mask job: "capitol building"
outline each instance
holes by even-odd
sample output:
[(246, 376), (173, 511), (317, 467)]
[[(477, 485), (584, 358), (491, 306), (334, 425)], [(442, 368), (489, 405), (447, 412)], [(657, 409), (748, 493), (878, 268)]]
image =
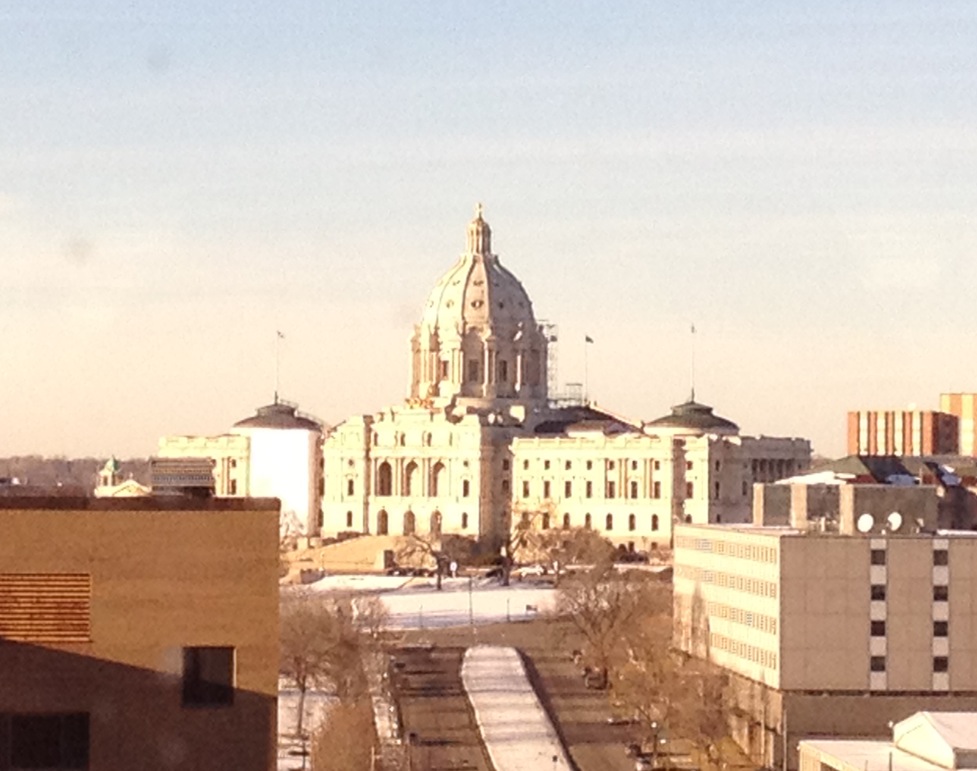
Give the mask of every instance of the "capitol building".
[(591, 528), (618, 545), (639, 551), (670, 547), (674, 523), (737, 523), (751, 520), (753, 484), (785, 478), (809, 466), (811, 447), (806, 439), (741, 436), (736, 424), (691, 398), (657, 420), (643, 421), (614, 414), (589, 403), (556, 402), (548, 391), (548, 336), (537, 320), (527, 291), (492, 250), (491, 230), (479, 207), (467, 230), (466, 248), (453, 266), (434, 284), (410, 340), (410, 391), (404, 402), (371, 414), (352, 416), (337, 426), (323, 441), (324, 487), (318, 531), (325, 535), (352, 533), (384, 535), (451, 533), (499, 546), (515, 521), (524, 520), (539, 528)]

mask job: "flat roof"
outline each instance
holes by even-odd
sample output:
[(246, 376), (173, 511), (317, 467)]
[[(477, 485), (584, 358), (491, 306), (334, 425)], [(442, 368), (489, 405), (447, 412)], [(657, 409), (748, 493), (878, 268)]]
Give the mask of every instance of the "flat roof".
[(41, 510), (82, 511), (244, 511), (280, 510), (280, 501), (276, 498), (238, 497), (233, 498), (217, 497), (197, 497), (178, 495), (151, 495), (113, 498), (108, 497), (102, 498), (91, 496), (0, 496), (0, 510), (14, 510), (37, 511)]
[(809, 748), (834, 760), (862, 771), (948, 771), (946, 769), (895, 747), (890, 740), (832, 740), (803, 740), (798, 744), (802, 749)]

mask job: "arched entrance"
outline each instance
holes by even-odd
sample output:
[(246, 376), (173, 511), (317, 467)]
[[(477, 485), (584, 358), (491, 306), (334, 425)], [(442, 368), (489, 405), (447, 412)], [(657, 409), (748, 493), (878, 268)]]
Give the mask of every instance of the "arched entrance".
[(381, 510), (378, 515), (377, 522), (377, 535), (387, 535), (389, 532), (389, 519), (388, 514), (385, 510)]
[(392, 470), (389, 462), (384, 461), (379, 466), (377, 472), (377, 479), (376, 494), (379, 496), (392, 496)]

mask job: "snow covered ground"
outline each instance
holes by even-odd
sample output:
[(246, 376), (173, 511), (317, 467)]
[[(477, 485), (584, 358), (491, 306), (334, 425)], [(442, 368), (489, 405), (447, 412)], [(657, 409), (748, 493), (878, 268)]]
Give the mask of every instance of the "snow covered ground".
[(570, 764), (560, 740), (526, 675), (523, 663), (517, 651), (512, 647), (480, 645), (467, 649), (462, 666), (462, 680), (472, 705), (485, 746), (497, 771), (539, 771), (543, 769), (571, 769)]
[[(286, 681), (280, 679), (278, 699), (278, 771), (291, 771), (302, 768), (302, 757), (300, 753), (303, 747), (303, 742), (293, 736), (296, 724), (299, 695)], [(320, 691), (307, 692), (304, 713), (304, 731), (311, 736), (325, 719), (330, 705), (333, 699), (330, 694)], [(311, 740), (305, 744), (305, 748), (311, 753)], [(310, 763), (307, 757), (305, 768), (310, 769)]]

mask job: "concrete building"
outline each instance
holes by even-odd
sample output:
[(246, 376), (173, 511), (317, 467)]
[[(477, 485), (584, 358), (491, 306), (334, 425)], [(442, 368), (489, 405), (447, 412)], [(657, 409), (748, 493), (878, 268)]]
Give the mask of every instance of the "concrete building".
[(848, 413), (847, 448), (848, 455), (877, 455), (916, 456), (960, 453), (960, 419), (947, 411), (915, 410), (893, 411), (853, 411)]
[(955, 416), (958, 420), (958, 426), (959, 442), (958, 447), (954, 452), (968, 456), (977, 456), (977, 423), (974, 418), (977, 414), (977, 393), (942, 393), (940, 399), (940, 408), (942, 412)]
[(218, 768), (269, 771), (276, 763), (278, 652), (278, 500), (127, 498), (0, 498), (0, 671), (0, 768), (82, 768), (97, 771), (123, 769), (203, 771)]
[(977, 571), (977, 538), (971, 534), (925, 532), (936, 511), (919, 488), (842, 488), (838, 493), (847, 497), (836, 533), (817, 527), (788, 527), (680, 525), (676, 528), (674, 562), (674, 639), (678, 648), (723, 667), (730, 675), (730, 718), (734, 737), (758, 764), (780, 765), (784, 747), (790, 748), (789, 766), (796, 767), (796, 740), (817, 735), (884, 737), (889, 721), (900, 721), (916, 710), (977, 710), (977, 606), (973, 582)]
[(296, 405), (277, 400), (271, 404), (258, 408), (255, 415), (237, 422), (228, 433), (215, 436), (184, 435), (163, 437), (159, 440), (158, 457), (167, 459), (182, 458), (205, 458), (213, 461), (214, 496), (222, 497), (276, 497), (282, 501), (282, 530), (293, 533), (310, 533), (318, 531), (322, 524), (321, 502), (323, 491), (322, 442), (324, 428), (320, 422), (299, 412)]
[(740, 436), (738, 426), (691, 398), (664, 417), (648, 423), (618, 416), (591, 403), (551, 405), (546, 381), (550, 340), (537, 320), (528, 293), (492, 250), (491, 231), (479, 208), (468, 227), (465, 252), (436, 284), (424, 306), (410, 343), (410, 388), (406, 402), (369, 415), (353, 416), (336, 427), (324, 443), (325, 482), (323, 535), (349, 532), (379, 534), (450, 533), (499, 544), (515, 516), (532, 516), (541, 527), (592, 527), (618, 544), (642, 550), (670, 544), (673, 521), (747, 522), (751, 515), (752, 483), (785, 477), (808, 467), (811, 451), (807, 440)]
[(918, 712), (892, 726), (892, 740), (856, 740), (845, 738), (806, 740), (799, 743), (800, 771), (945, 771), (949, 769), (977, 769), (977, 712)]

